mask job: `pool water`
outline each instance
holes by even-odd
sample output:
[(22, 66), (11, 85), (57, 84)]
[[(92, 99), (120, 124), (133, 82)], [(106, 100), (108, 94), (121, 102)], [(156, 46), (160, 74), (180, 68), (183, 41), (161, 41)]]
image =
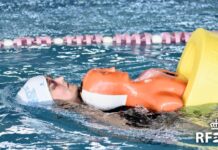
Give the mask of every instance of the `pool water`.
[[(164, 130), (164, 134), (159, 134), (158, 130), (152, 132), (152, 136), (148, 132), (137, 130), (124, 130), (100, 123), (75, 112), (69, 111), (62, 108), (53, 106), (41, 107), (24, 106), (17, 103), (15, 99), (16, 92), (24, 83), (29, 78), (36, 75), (47, 74), (54, 76), (64, 76), (66, 80), (72, 83), (80, 84), (82, 78), (87, 71), (94, 67), (111, 67), (116, 66), (117, 69), (128, 72), (133, 79), (141, 72), (149, 68), (162, 68), (175, 71), (178, 62), (182, 52), (184, 45), (154, 45), (147, 47), (119, 46), (105, 46), (101, 45), (83, 46), (55, 46), (47, 47), (16, 49), (8, 49), (0, 50), (0, 148), (3, 149), (159, 149), (202, 149), (214, 146), (213, 144), (203, 145), (195, 145), (194, 136), (180, 137), (173, 131)], [(214, 0), (195, 0), (191, 1), (173, 0), (168, 1), (160, 0), (149, 1), (141, 0), (103, 0), (92, 0), (88, 1), (78, 0), (27, 0), (23, 1), (19, 0), (2, 0), (0, 3), (0, 31), (1, 39), (28, 36), (47, 35), (55, 37), (60, 37), (68, 35), (94, 34), (113, 35), (116, 33), (138, 33), (147, 32), (154, 33), (180, 31), (192, 31), (199, 27), (203, 27), (210, 30), (218, 30), (218, 1)], [(190, 119), (196, 120), (199, 118), (193, 115)], [(201, 118), (208, 118), (208, 122), (212, 121), (207, 115)], [(216, 108), (214, 115), (218, 112)]]

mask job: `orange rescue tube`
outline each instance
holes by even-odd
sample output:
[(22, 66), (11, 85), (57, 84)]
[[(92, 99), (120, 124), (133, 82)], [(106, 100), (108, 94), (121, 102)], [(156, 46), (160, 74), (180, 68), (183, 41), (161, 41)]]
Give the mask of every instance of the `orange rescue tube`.
[(81, 95), (84, 102), (97, 108), (104, 110), (108, 110), (116, 108), (122, 106), (129, 106), (133, 107), (138, 106), (142, 106), (152, 111), (161, 112), (166, 112), (173, 111), (177, 110), (183, 106), (182, 96), (187, 83), (183, 81), (178, 79), (176, 75), (167, 71), (159, 69), (152, 69), (148, 70), (143, 73), (135, 80), (130, 80), (128, 73), (119, 71), (114, 68), (110, 68), (106, 69), (93, 69), (89, 71), (85, 76), (83, 82), (83, 86)]

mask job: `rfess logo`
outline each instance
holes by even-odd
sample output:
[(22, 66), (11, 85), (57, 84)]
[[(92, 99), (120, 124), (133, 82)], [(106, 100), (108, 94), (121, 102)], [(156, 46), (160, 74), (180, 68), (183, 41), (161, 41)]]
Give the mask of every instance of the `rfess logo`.
[(196, 132), (196, 143), (206, 143), (210, 142), (214, 143), (218, 143), (218, 119), (214, 120), (216, 121), (210, 123), (210, 127), (212, 131), (210, 132)]

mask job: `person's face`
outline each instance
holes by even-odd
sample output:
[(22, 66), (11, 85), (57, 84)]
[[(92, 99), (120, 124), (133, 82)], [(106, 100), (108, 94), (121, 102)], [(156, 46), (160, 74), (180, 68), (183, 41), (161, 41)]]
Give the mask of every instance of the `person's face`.
[(65, 81), (63, 77), (60, 77), (52, 79), (51, 77), (46, 77), (46, 78), (51, 95), (54, 100), (66, 101), (73, 102), (79, 102), (78, 93), (79, 95), (78, 91), (78, 87), (76, 85), (70, 84)]

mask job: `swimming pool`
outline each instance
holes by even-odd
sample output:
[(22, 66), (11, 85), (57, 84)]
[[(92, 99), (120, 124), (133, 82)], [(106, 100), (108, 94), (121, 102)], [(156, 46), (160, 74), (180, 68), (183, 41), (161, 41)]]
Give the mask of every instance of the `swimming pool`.
[[(116, 66), (116, 68), (130, 73), (131, 77), (135, 77), (143, 70), (153, 67), (157, 67), (175, 71), (179, 59), (184, 45), (180, 45), (153, 45), (149, 47), (113, 46), (94, 45), (90, 46), (56, 46), (35, 48), (13, 49), (8, 49), (0, 50), (0, 113), (0, 148), (25, 149), (44, 149), (48, 148), (61, 149), (152, 149), (160, 148), (165, 149), (202, 149), (206, 146), (196, 146), (193, 140), (194, 136), (183, 137), (171, 130), (163, 130), (159, 129), (146, 132), (135, 130), (122, 130), (96, 121), (74, 112), (68, 111), (58, 107), (31, 107), (19, 105), (14, 98), (18, 90), (27, 78), (41, 74), (49, 74), (53, 76), (63, 75), (67, 81), (74, 83), (79, 84), (83, 76), (90, 68), (97, 67), (109, 67)], [(138, 33), (147, 32), (154, 33), (180, 31), (192, 31), (200, 26), (210, 30), (217, 30), (218, 10), (218, 2), (214, 0), (209, 1), (201, 0), (186, 1), (176, 0), (165, 1), (159, 0), (151, 1), (135, 0), (118, 0), (114, 1), (108, 0), (103, 1), (97, 0), (84, 1), (78, 0), (73, 1), (67, 0), (30, 0), (24, 1), (14, 0), (0, 1), (0, 27), (1, 39), (13, 39), (17, 37), (28, 36), (47, 35), (55, 37), (60, 37), (68, 35), (93, 34), (113, 35), (116, 33)], [(198, 116), (193, 116), (193, 121), (198, 120)], [(208, 118), (211, 116), (203, 116), (203, 118)], [(216, 110), (213, 114), (217, 114)], [(206, 121), (213, 121), (209, 119)]]

